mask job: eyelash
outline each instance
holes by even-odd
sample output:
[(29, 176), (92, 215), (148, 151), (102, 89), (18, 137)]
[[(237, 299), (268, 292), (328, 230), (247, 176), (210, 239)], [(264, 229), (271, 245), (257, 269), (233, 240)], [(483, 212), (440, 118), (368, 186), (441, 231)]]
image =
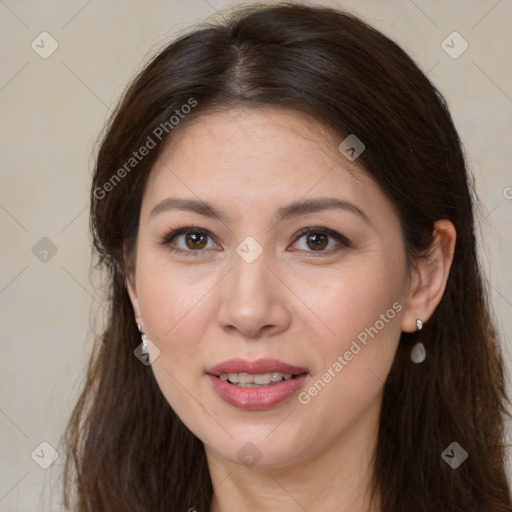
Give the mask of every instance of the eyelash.
[[(297, 242), (301, 238), (305, 235), (312, 233), (320, 233), (336, 239), (341, 245), (328, 251), (307, 251), (299, 250), (300, 252), (309, 253), (306, 257), (313, 258), (328, 256), (338, 251), (343, 247), (347, 248), (351, 246), (350, 242), (346, 237), (335, 231), (323, 225), (313, 227), (309, 227), (299, 230), (295, 236), (293, 243)], [(184, 250), (171, 247), (170, 242), (176, 237), (183, 234), (196, 233), (204, 234), (211, 239), (211, 234), (206, 230), (200, 228), (184, 225), (176, 228), (166, 235), (161, 238), (159, 245), (164, 246), (171, 251), (189, 257), (197, 257), (205, 250)]]

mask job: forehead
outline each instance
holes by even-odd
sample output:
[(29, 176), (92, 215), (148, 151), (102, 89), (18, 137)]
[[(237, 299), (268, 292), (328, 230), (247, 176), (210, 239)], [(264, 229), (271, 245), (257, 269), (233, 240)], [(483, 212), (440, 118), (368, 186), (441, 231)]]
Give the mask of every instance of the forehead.
[(278, 205), (308, 197), (332, 196), (359, 201), (362, 207), (376, 206), (391, 207), (374, 182), (363, 169), (343, 156), (338, 149), (342, 138), (308, 116), (292, 110), (271, 108), (253, 109), (234, 109), (203, 114), (184, 124), (169, 137), (149, 176), (142, 208), (146, 210), (169, 195), (213, 201), (227, 209), (238, 206), (247, 211), (252, 208), (260, 209), (264, 205)]
[[(314, 119), (299, 112), (287, 109), (268, 108), (240, 108), (206, 113), (184, 124), (176, 133), (172, 133), (165, 146), (162, 156), (172, 160), (187, 160), (191, 163), (199, 157), (210, 157), (212, 166), (220, 164), (222, 169), (233, 165), (238, 174), (244, 173), (248, 175), (255, 170), (262, 172), (266, 167), (268, 174), (279, 175), (271, 165), (282, 164), (291, 159), (295, 161), (305, 158), (310, 165), (314, 160), (317, 165), (327, 165), (332, 159), (337, 137)], [(242, 166), (236, 161), (243, 156), (246, 160)]]

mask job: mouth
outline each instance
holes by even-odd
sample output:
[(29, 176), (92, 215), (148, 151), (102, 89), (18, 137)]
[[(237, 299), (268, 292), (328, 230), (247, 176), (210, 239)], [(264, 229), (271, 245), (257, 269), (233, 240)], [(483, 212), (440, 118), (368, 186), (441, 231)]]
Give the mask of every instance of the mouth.
[(208, 370), (207, 374), (211, 381), (215, 390), (222, 399), (233, 406), (245, 409), (266, 409), (274, 407), (286, 401), (304, 385), (309, 375), (307, 369), (296, 366), (273, 359), (261, 359), (254, 361), (250, 361), (239, 359), (232, 359), (219, 364)]
[(243, 387), (247, 388), (252, 387), (265, 387), (272, 386), (284, 381), (292, 380), (298, 377), (298, 375), (287, 373), (278, 372), (274, 372), (257, 374), (241, 373), (222, 373), (217, 377), (228, 383), (239, 387)]
[(307, 369), (300, 367), (274, 359), (260, 359), (252, 361), (236, 358), (218, 364), (207, 371), (208, 374), (217, 377), (226, 382), (243, 387), (269, 386), (274, 385), (280, 382), (293, 379), (304, 373), (308, 373)]

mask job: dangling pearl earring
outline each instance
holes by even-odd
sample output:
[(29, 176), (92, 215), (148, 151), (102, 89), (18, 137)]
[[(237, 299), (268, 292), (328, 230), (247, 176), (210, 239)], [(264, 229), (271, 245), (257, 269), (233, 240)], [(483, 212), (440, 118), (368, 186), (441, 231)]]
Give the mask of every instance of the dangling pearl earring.
[[(410, 358), (412, 362), (417, 363), (421, 363), (425, 360), (426, 356), (426, 351), (425, 347), (422, 342), (417, 342), (413, 347), (410, 354)], [(423, 327), (423, 322), (418, 318), (416, 322), (418, 333)]]
[(137, 324), (138, 329), (140, 333), (142, 333), (141, 339), (142, 339), (141, 357), (146, 358), (144, 359), (149, 359), (149, 353), (147, 343), (147, 337), (142, 331), (141, 325)]

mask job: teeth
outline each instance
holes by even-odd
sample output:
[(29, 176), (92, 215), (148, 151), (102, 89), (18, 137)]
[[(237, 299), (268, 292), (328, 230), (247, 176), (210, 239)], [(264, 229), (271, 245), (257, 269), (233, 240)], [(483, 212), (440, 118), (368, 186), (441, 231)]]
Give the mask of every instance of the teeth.
[(261, 384), (268, 385), (272, 380), (272, 378), (270, 374), (258, 374), (253, 376), (253, 380), (255, 384), (256, 384), (263, 385)]
[(292, 374), (279, 372), (270, 372), (272, 373), (258, 374), (237, 373), (223, 374), (219, 375), (220, 379), (239, 386), (242, 387), (261, 387), (275, 384), (284, 380), (288, 380), (292, 378)]
[(237, 382), (243, 385), (243, 384), (247, 384), (254, 383), (254, 377), (255, 376), (244, 373), (239, 373), (241, 374), (230, 374), (230, 381), (231, 379), (231, 375), (234, 375), (238, 377), (237, 381), (231, 381), (233, 382)]

